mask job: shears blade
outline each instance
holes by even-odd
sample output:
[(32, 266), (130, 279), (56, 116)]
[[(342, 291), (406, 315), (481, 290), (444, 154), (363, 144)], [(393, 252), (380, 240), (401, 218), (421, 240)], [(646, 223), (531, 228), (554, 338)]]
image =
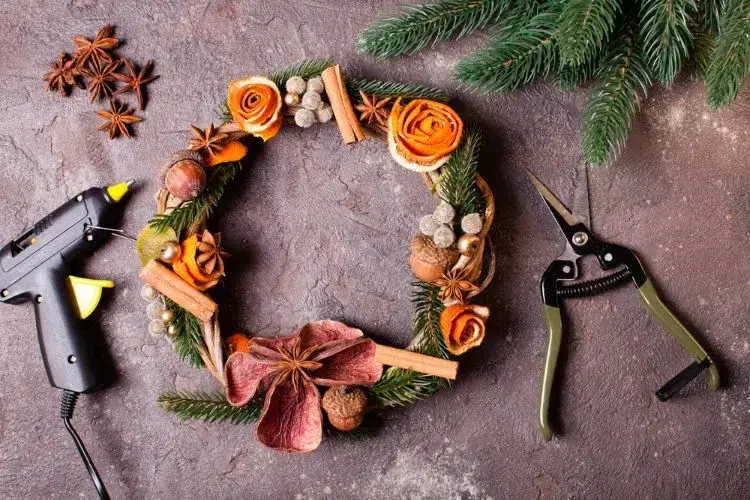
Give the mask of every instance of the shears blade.
[(546, 202), (558, 222), (558, 216), (564, 220), (571, 227), (583, 222), (572, 214), (558, 198), (542, 183), (540, 179), (529, 170), (527, 170), (527, 174), (533, 184)]

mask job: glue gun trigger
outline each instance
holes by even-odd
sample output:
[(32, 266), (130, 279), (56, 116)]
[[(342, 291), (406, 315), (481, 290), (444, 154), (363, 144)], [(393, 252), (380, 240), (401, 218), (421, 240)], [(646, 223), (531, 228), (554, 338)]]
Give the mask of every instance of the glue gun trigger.
[(110, 280), (93, 279), (83, 278), (70, 275), (68, 279), (69, 288), (72, 293), (77, 310), (77, 314), (80, 319), (85, 319), (92, 314), (100, 302), (103, 288), (113, 288), (116, 284)]

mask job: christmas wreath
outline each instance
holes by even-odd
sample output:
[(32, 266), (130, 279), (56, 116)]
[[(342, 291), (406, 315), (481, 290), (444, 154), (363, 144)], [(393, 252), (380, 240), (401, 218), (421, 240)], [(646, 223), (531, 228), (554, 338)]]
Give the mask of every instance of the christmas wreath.
[[(340, 432), (358, 428), (369, 411), (414, 403), (444, 387), (456, 376), (458, 364), (453, 358), (482, 343), (490, 309), (470, 302), (486, 288), (494, 276), (495, 260), (488, 234), (494, 215), (493, 193), (476, 171), (482, 136), (476, 128), (467, 128), (442, 91), (421, 86), (356, 78), (344, 80), (341, 68), (325, 59), (306, 60), (268, 76), (252, 76), (230, 82), (221, 110), (222, 124), (201, 129), (194, 125), (187, 149), (168, 155), (159, 171), (160, 188), (156, 194), (157, 213), (140, 232), (136, 246), (141, 261), (142, 297), (148, 301), (149, 332), (169, 339), (178, 355), (195, 367), (207, 369), (221, 384), (223, 393), (168, 391), (158, 399), (162, 407), (180, 418), (245, 423), (258, 420), (256, 435), (261, 444), (281, 451), (310, 452), (321, 443), (325, 421)], [(334, 320), (308, 322), (292, 335), (272, 339), (235, 333), (224, 338), (218, 325), (218, 306), (210, 292), (224, 279), (227, 253), (222, 246), (221, 236), (207, 229), (208, 217), (245, 164), (250, 149), (275, 137), (286, 122), (305, 128), (334, 120), (346, 145), (371, 137), (386, 141), (391, 156), (400, 166), (419, 173), (438, 201), (434, 212), (414, 221), (420, 233), (411, 240), (409, 262), (416, 280), (413, 285), (413, 340), (406, 350), (379, 345), (358, 330)], [(322, 398), (318, 387), (326, 388)]]

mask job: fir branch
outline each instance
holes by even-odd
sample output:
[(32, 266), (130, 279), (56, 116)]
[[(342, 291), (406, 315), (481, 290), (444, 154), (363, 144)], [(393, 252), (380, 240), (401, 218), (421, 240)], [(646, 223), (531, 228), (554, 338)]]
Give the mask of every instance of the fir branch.
[(701, 25), (707, 29), (709, 35), (718, 36), (720, 31), (720, 20), (722, 16), (722, 13), (726, 11), (728, 0), (701, 0), (699, 4), (699, 16)]
[(692, 25), (691, 27), (692, 43), (689, 64), (694, 76), (703, 81), (707, 78), (708, 70), (710, 63), (710, 58), (715, 46), (715, 39), (708, 31), (708, 27)]
[(566, 64), (561, 66), (553, 76), (553, 80), (558, 87), (565, 89), (570, 89), (582, 85), (594, 77), (599, 65), (599, 57), (594, 57), (580, 65), (574, 65)]
[(413, 329), (416, 334), (413, 344), (413, 350), (429, 355), (448, 359), (449, 355), (443, 339), (440, 327), (440, 313), (444, 310), (444, 305), (439, 296), (440, 292), (439, 287), (425, 281), (417, 281), (411, 284), (413, 288), (411, 300), (414, 306)]
[(259, 418), (263, 405), (263, 397), (257, 397), (244, 406), (240, 407), (235, 407), (229, 404), (222, 393), (208, 393), (200, 391), (193, 392), (183, 391), (169, 391), (159, 396), (158, 402), (165, 411), (173, 413), (182, 421), (193, 419), (202, 420), (206, 422), (219, 422), (228, 421), (234, 424), (244, 424), (255, 421)]
[(582, 120), (581, 145), (586, 161), (592, 164), (603, 164), (615, 159), (626, 140), (635, 114), (639, 106), (639, 93), (646, 94), (651, 82), (640, 47), (635, 39), (635, 26), (611, 42), (609, 52), (603, 56), (598, 75), (602, 82), (601, 86), (593, 92), (584, 108)]
[(642, 0), (640, 14), (640, 35), (649, 67), (656, 80), (670, 85), (681, 68), (682, 61), (688, 57), (692, 41), (692, 36), (689, 26), (691, 16), (695, 14), (697, 8), (694, 0)]
[(560, 51), (561, 61), (565, 64), (579, 66), (595, 57), (601, 48), (607, 41), (614, 28), (616, 19), (621, 9), (620, 2), (616, 0), (569, 0), (562, 11), (558, 20), (558, 34), (557, 38)]
[(379, 381), (369, 388), (369, 394), (371, 399), (382, 408), (404, 406), (415, 403), (428, 397), (448, 385), (445, 379), (395, 367), (390, 367), (384, 372)]
[(468, 88), (477, 91), (491, 92), (513, 90), (538, 78), (547, 76), (553, 68), (559, 67), (559, 60), (555, 41), (557, 22), (561, 7), (557, 1), (548, 1), (546, 9), (532, 17), (527, 21), (507, 26), (484, 48), (473, 55), (463, 59), (455, 66), (455, 75)]
[(706, 80), (707, 88), (707, 99), (710, 106), (715, 109), (721, 108), (735, 99), (740, 92), (744, 79), (750, 72), (750, 0), (727, 0), (726, 8), (719, 21), (719, 35), (716, 41), (716, 46), (712, 54)]
[(462, 142), (442, 168), (442, 173), (440, 179), (439, 190), (442, 198), (457, 209), (459, 217), (479, 211), (482, 205), (481, 195), (476, 185), (476, 175), (480, 150), (483, 140), (481, 132), (476, 128), (471, 128), (465, 134)]
[(319, 58), (317, 59), (306, 59), (292, 65), (273, 72), (268, 76), (280, 89), (284, 89), (286, 81), (293, 76), (299, 76), (306, 79), (319, 75), (327, 68), (334, 64), (332, 58)]
[(451, 98), (443, 91), (436, 88), (413, 84), (391, 81), (381, 81), (355, 77), (346, 79), (347, 89), (352, 99), (360, 102), (359, 90), (367, 94), (372, 94), (382, 98), (389, 97), (420, 98), (430, 99), (447, 102)]
[(221, 164), (210, 171), (205, 188), (195, 199), (185, 202), (166, 214), (158, 214), (148, 222), (158, 232), (162, 232), (169, 226), (179, 235), (194, 222), (199, 219), (204, 219), (208, 218), (221, 199), (227, 187), (243, 167), (243, 161)]
[(229, 109), (228, 100), (224, 99), (217, 109), (216, 113), (223, 124), (229, 123), (234, 119)]
[(396, 16), (381, 19), (358, 34), (357, 44), (359, 51), (381, 58), (386, 58), (401, 54), (416, 52), (428, 46), (433, 46), (440, 41), (450, 38), (460, 38), (489, 24), (498, 22), (511, 4), (511, 0), (444, 0), (439, 3), (407, 6)]
[(196, 368), (200, 368), (204, 367), (204, 363), (199, 351), (200, 347), (203, 346), (203, 340), (200, 321), (192, 314), (169, 299), (166, 299), (166, 308), (172, 312), (174, 317), (172, 323), (174, 327), (175, 331), (173, 338), (174, 348), (180, 358), (187, 361), (192, 366)]

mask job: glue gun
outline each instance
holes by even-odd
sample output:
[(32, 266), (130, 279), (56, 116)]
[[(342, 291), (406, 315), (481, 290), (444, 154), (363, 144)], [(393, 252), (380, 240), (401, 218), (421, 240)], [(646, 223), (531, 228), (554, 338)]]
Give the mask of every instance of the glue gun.
[(92, 340), (95, 333), (90, 325), (82, 321), (94, 311), (101, 297), (102, 289), (114, 287), (113, 281), (81, 278), (69, 274), (69, 267), (76, 261), (92, 252), (104, 237), (117, 213), (120, 201), (135, 182), (131, 180), (103, 188), (91, 188), (79, 194), (40, 220), (18, 237), (0, 249), (0, 302), (17, 304), (30, 301), (34, 304), (39, 345), (49, 380), (52, 386), (76, 393), (93, 392), (104, 385), (104, 372)]

